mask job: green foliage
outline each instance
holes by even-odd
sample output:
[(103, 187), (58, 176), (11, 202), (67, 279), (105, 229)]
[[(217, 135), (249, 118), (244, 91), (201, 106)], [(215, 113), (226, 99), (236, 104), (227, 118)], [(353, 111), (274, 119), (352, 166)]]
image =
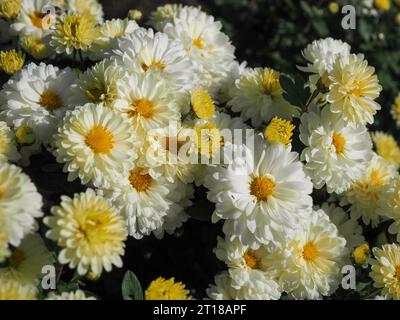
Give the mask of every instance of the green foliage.
[(124, 276), (121, 289), (123, 298), (125, 300), (142, 300), (144, 299), (143, 292), (141, 285), (138, 279), (134, 273), (130, 271), (127, 271)]

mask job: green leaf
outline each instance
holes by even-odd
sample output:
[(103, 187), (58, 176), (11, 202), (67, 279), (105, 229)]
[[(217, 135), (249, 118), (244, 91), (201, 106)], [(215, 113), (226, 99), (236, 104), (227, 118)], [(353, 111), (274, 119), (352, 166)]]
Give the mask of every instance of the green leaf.
[(122, 287), (121, 287), (123, 299), (126, 300), (144, 300), (142, 287), (138, 279), (134, 273), (128, 270), (125, 274), (122, 283)]

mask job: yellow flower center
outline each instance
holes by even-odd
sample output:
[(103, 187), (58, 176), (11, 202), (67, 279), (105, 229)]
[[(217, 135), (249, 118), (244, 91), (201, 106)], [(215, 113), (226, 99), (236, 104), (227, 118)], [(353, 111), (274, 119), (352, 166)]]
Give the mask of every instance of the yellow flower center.
[(62, 107), (63, 106), (62, 101), (59, 95), (53, 91), (49, 90), (44, 92), (43, 92), (40, 98), (39, 104), (46, 109), (50, 111), (53, 111)]
[(352, 253), (352, 256), (355, 263), (361, 265), (365, 263), (369, 257), (370, 253), (370, 249), (368, 244), (366, 243), (355, 248)]
[(262, 82), (262, 86), (265, 94), (271, 96), (277, 96), (281, 94), (282, 93), (282, 89), (279, 80), (279, 74), (275, 71), (271, 69), (267, 68), (265, 68), (263, 73)]
[(107, 129), (100, 125), (95, 125), (89, 132), (85, 137), (85, 141), (86, 145), (90, 147), (95, 154), (108, 154), (112, 149), (114, 145), (114, 141), (112, 133)]
[(30, 14), (29, 13), (29, 17), (31, 21), (32, 25), (39, 29), (44, 29), (44, 23), (43, 18), (46, 17), (46, 13), (38, 12), (40, 11), (36, 11)]
[(5, 51), (0, 51), (0, 70), (1, 70), (8, 75), (12, 75), (14, 74), (22, 68), (25, 62), (25, 55), (22, 53), (17, 52), (15, 49), (11, 49), (13, 50)]
[(9, 259), (9, 267), (16, 269), (25, 259), (26, 257), (24, 251), (19, 248), (16, 248), (12, 254)]
[(188, 290), (186, 289), (184, 284), (180, 282), (175, 282), (174, 278), (167, 279), (160, 277), (151, 282), (149, 286), (145, 292), (145, 300), (190, 300), (192, 299), (190, 295)]
[(129, 177), (129, 181), (132, 187), (136, 189), (139, 192), (145, 192), (150, 188), (153, 181), (152, 177), (148, 174), (146, 173), (142, 173), (142, 169), (135, 169), (133, 170), (132, 170)]
[(131, 106), (132, 106), (132, 110), (128, 113), (130, 117), (132, 117), (136, 115), (139, 115), (143, 117), (148, 119), (153, 117), (155, 112), (154, 108), (153, 103), (151, 100), (143, 98), (144, 99), (140, 99), (132, 101)]
[(198, 118), (206, 120), (210, 119), (213, 115), (215, 111), (215, 107), (214, 103), (207, 90), (201, 89), (195, 89), (192, 93), (191, 98), (191, 102), (192, 108), (194, 112)]
[(303, 252), (302, 254), (304, 259), (309, 262), (313, 262), (314, 261), (318, 258), (319, 254), (317, 248), (313, 242), (307, 242), (303, 248)]
[(0, 1), (0, 17), (4, 18), (7, 20), (11, 20), (15, 19), (18, 15), (21, 9), (21, 0), (4, 0)]
[(27, 125), (22, 125), (15, 131), (15, 135), (18, 143), (21, 144), (32, 144), (34, 143), (36, 139), (36, 135), (33, 129)]
[(212, 122), (208, 122), (208, 123), (196, 126), (195, 128), (197, 140), (197, 146), (200, 153), (205, 156), (210, 157), (219, 149), (220, 149), (224, 142), (220, 132), (216, 125)]
[(205, 45), (205, 44), (201, 37), (200, 36), (192, 40), (193, 45), (199, 49), (203, 49)]
[(344, 152), (346, 141), (345, 139), (340, 133), (334, 132), (332, 136), (332, 143), (335, 147), (336, 153), (340, 155), (342, 155)]
[(372, 170), (370, 174), (370, 178), (373, 185), (377, 186), (381, 186), (385, 184), (384, 178), (378, 170)]
[(259, 177), (256, 177), (251, 181), (250, 186), (250, 194), (256, 197), (258, 201), (267, 201), (270, 196), (274, 193), (276, 186), (276, 184), (270, 178), (263, 176)]
[(274, 117), (269, 124), (266, 129), (264, 133), (265, 139), (270, 143), (280, 143), (286, 146), (290, 144), (292, 140), (291, 138), (295, 127), (290, 121), (284, 120), (277, 117)]
[(395, 268), (395, 277), (399, 283), (400, 281), (400, 265), (397, 265)]
[(260, 265), (260, 259), (258, 258), (253, 250), (249, 249), (244, 253), (243, 258), (245, 261), (246, 266), (252, 269), (259, 269)]
[(141, 64), (142, 69), (146, 72), (151, 68), (153, 68), (153, 67), (158, 69), (161, 70), (165, 69), (166, 65), (158, 61), (153, 60), (150, 64), (145, 64), (147, 63), (143, 62)]

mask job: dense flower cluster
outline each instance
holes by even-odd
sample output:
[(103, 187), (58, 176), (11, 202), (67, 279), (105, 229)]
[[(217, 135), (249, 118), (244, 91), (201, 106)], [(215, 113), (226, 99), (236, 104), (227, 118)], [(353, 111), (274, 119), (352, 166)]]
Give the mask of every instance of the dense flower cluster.
[[(142, 15), (131, 11), (125, 19), (104, 20), (101, 5), (95, 0), (55, 0), (49, 14), (44, 0), (10, 0), (0, 4), (0, 18), (10, 31), (3, 37), (16, 38), (17, 48), (0, 52), (0, 69), (8, 78), (0, 92), (0, 299), (82, 300), (96, 298), (81, 290), (44, 293), (38, 287), (44, 265), (75, 268), (77, 278), (98, 279), (104, 273), (123, 266), (127, 240), (137, 241), (152, 234), (159, 239), (176, 232), (189, 218), (187, 209), (196, 202), (195, 191), (206, 189), (208, 201), (216, 206), (209, 223), (220, 223), (223, 229), (213, 252), (226, 266), (206, 291), (210, 299), (319, 299), (335, 295), (341, 282), (342, 267), (352, 263), (368, 276), (370, 288), (377, 287), (379, 295), (387, 299), (400, 299), (400, 180), (397, 170), (400, 166), (400, 148), (392, 136), (383, 132), (370, 132), (368, 127), (381, 107), (377, 101), (382, 89), (375, 71), (362, 54), (352, 52), (349, 44), (329, 38), (312, 41), (303, 51), (304, 65), (298, 67), (306, 80), (301, 83), (269, 67), (249, 67), (235, 59), (235, 49), (219, 21), (196, 7), (168, 5), (155, 9), (147, 23), (140, 25), (134, 20)], [(49, 204), (28, 175), (33, 155), (45, 152), (52, 154), (70, 181), (77, 180), (83, 189)], [(155, 277), (143, 295), (147, 299), (193, 299), (191, 289), (172, 278)], [(365, 234), (370, 229), (383, 230), (387, 241), (375, 246)], [(292, 86), (300, 87), (309, 98), (298, 104)], [(397, 97), (391, 114), (398, 119), (400, 101)], [(61, 60), (71, 64), (71, 68), (53, 65)]]

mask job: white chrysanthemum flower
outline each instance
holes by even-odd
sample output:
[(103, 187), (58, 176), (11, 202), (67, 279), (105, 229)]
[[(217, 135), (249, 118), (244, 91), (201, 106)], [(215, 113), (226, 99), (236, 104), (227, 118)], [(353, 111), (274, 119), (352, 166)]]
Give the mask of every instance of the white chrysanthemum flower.
[(338, 57), (345, 59), (349, 58), (351, 47), (347, 43), (329, 37), (324, 39), (315, 40), (305, 48), (302, 52), (303, 57), (307, 60), (307, 67), (297, 67), (303, 71), (311, 74), (309, 78), (310, 83), (314, 90), (319, 78), (327, 90), (329, 87), (329, 73), (333, 68), (334, 63)]
[(25, 236), (35, 230), (37, 226), (35, 219), (43, 216), (43, 212), (41, 211), (42, 203), (42, 197), (37, 191), (35, 186), (27, 175), (23, 173), (21, 169), (13, 165), (4, 163), (0, 165), (0, 209), (4, 215), (5, 230), (6, 230), (8, 240), (11, 245), (17, 247)]
[(347, 249), (346, 248), (346, 240), (338, 235), (338, 231), (336, 227), (322, 210), (314, 211), (309, 218), (303, 224), (302, 228), (298, 230), (293, 240), (288, 243), (285, 255), (287, 260), (283, 265), (283, 269), (279, 278), (279, 282), (284, 290), (292, 297), (296, 299), (320, 299), (324, 296), (328, 296), (336, 290), (342, 278), (341, 269), (346, 262)]
[(180, 10), (182, 10), (183, 6), (182, 4), (165, 4), (167, 5), (157, 7), (151, 14), (150, 19), (148, 24), (154, 28), (159, 31), (163, 31), (164, 28), (167, 23), (172, 23), (174, 19), (177, 15)]
[(173, 197), (172, 193), (183, 193), (184, 184), (174, 184), (161, 177), (157, 179), (152, 178), (145, 169), (137, 167), (131, 171), (129, 177), (124, 180), (118, 180), (110, 188), (102, 190), (102, 192), (106, 198), (110, 199), (113, 204), (124, 217), (127, 225), (129, 234), (137, 239), (141, 239), (143, 236), (148, 235), (154, 230), (162, 228), (164, 218), (167, 214), (174, 215), (175, 213), (169, 210), (183, 211), (181, 206), (174, 206)]
[(83, 184), (92, 183), (98, 187), (107, 187), (111, 179), (115, 180), (118, 175), (127, 175), (129, 171), (133, 167), (136, 156), (136, 136), (134, 131), (128, 118), (109, 108), (93, 104), (87, 104), (72, 111), (68, 112), (55, 138), (55, 154), (58, 162), (65, 163), (64, 172), (69, 172), (68, 179), (71, 181), (79, 177)]
[(283, 119), (289, 120), (300, 115), (298, 108), (289, 104), (282, 96), (282, 89), (279, 80), (279, 74), (274, 70), (267, 68), (248, 68), (236, 82), (236, 87), (233, 89), (231, 94), (233, 97), (228, 103), (233, 112), (240, 112), (242, 117), (245, 121), (250, 119), (253, 126), (257, 127), (264, 123), (269, 121), (276, 116)]
[(0, 163), (10, 161), (14, 162), (20, 159), (20, 155), (17, 150), (16, 145), (15, 137), (14, 134), (4, 121), (0, 121)]
[(223, 229), (225, 234), (234, 238), (239, 238), (244, 245), (256, 246), (256, 242), (266, 243), (275, 240), (277, 233), (284, 232), (288, 237), (297, 226), (301, 220), (307, 218), (311, 211), (312, 201), (310, 195), (312, 191), (312, 183), (305, 175), (302, 164), (298, 160), (298, 154), (280, 144), (269, 145), (258, 136), (255, 142), (254, 150), (243, 145), (237, 148), (233, 147), (234, 151), (226, 150), (224, 151), (236, 155), (231, 163), (212, 168), (210, 174), (206, 177), (205, 185), (209, 190), (208, 199), (216, 204), (216, 208), (212, 218), (213, 222), (222, 219), (226, 220)]
[(314, 210), (323, 210), (329, 217), (331, 222), (337, 226), (338, 232), (341, 237), (345, 238), (347, 248), (352, 249), (365, 243), (365, 239), (362, 233), (363, 231), (361, 226), (358, 221), (358, 220), (350, 218), (348, 214), (341, 207), (326, 202), (322, 204), (321, 208), (315, 206)]
[(68, 292), (62, 292), (61, 294), (57, 294), (53, 292), (50, 293), (46, 299), (47, 300), (93, 300), (97, 300), (95, 297), (91, 296), (86, 296), (85, 292), (81, 290), (77, 289), (79, 290)]
[(169, 126), (151, 130), (147, 134), (145, 143), (143, 147), (143, 154), (139, 159), (139, 164), (144, 167), (148, 168), (149, 174), (156, 179), (162, 176), (172, 183), (177, 179), (185, 183), (190, 183), (194, 181), (195, 177), (195, 164), (191, 163), (192, 155), (197, 156), (195, 142), (190, 140), (192, 133), (191, 128), (184, 126), (179, 122), (171, 122)]
[(51, 18), (46, 12), (42, 12), (44, 7), (49, 4), (47, 0), (22, 0), (22, 5), (21, 10), (19, 14), (14, 23), (11, 24), (11, 28), (17, 33), (21, 36), (32, 35), (37, 35), (43, 37), (51, 32), (50, 28), (54, 21)]
[(380, 200), (384, 191), (384, 186), (388, 185), (392, 179), (398, 175), (394, 166), (388, 161), (376, 155), (374, 155), (363, 177), (353, 183), (350, 189), (344, 194), (340, 204), (343, 205), (351, 204), (350, 212), (353, 219), (357, 219), (361, 217), (365, 224), (371, 224), (374, 228), (382, 220), (382, 216), (379, 215), (379, 210)]
[(167, 35), (159, 32), (155, 33), (152, 29), (147, 30), (143, 28), (140, 28), (133, 33), (117, 39), (113, 50), (114, 54), (114, 59), (127, 71), (131, 73), (140, 73), (155, 72), (162, 78), (170, 82), (173, 87), (181, 91), (191, 89), (196, 83), (196, 76), (193, 63), (189, 58), (187, 53), (179, 42), (169, 39)]
[(306, 162), (305, 167), (306, 172), (311, 178), (315, 187), (320, 190), (325, 184), (329, 193), (335, 192), (339, 194), (347, 190), (355, 180), (360, 179), (364, 173), (373, 155), (372, 148), (372, 142), (365, 126), (361, 125), (354, 127), (348, 126), (341, 118), (331, 119), (329, 111), (326, 106), (320, 112), (317, 106), (301, 116), (300, 135), (300, 140), (307, 146), (302, 150), (301, 159)]
[(73, 107), (85, 104), (86, 103), (92, 103), (101, 104), (108, 107), (114, 107), (115, 103), (118, 98), (117, 81), (125, 76), (126, 72), (113, 61), (105, 59), (85, 71), (79, 75), (79, 79), (72, 85), (69, 103)]
[(114, 19), (105, 21), (99, 28), (100, 35), (95, 41), (90, 49), (90, 58), (93, 60), (100, 60), (110, 55), (110, 53), (118, 37), (122, 37), (131, 33), (138, 29), (139, 27), (135, 20), (123, 19)]
[(198, 8), (190, 7), (185, 7), (178, 11), (172, 22), (167, 24), (163, 30), (171, 39), (179, 40), (189, 55), (196, 63), (198, 67), (198, 75), (200, 79), (200, 84), (204, 87), (211, 90), (218, 90), (218, 85), (220, 80), (225, 78), (229, 72), (234, 61), (234, 48), (231, 43), (229, 38), (221, 31), (222, 25), (219, 21), (215, 21), (214, 17), (210, 16), (203, 12)]
[(239, 289), (235, 289), (232, 285), (232, 280), (230, 277), (228, 272), (223, 272), (215, 276), (215, 285), (211, 285), (207, 290), (207, 295), (213, 300), (275, 300), (279, 299), (281, 294), (279, 286), (275, 281), (271, 280), (266, 282), (265, 280), (249, 282)]
[[(152, 232), (158, 239), (162, 239), (165, 233), (172, 235), (176, 229), (181, 227), (183, 223), (187, 221), (189, 217), (185, 212), (185, 209), (193, 204), (191, 200), (194, 196), (194, 189), (192, 184), (185, 184), (178, 180), (172, 185), (173, 191), (168, 196), (172, 203), (167, 211), (162, 225)], [(174, 191), (179, 189), (179, 193)]]
[(47, 265), (51, 265), (53, 262), (52, 254), (48, 251), (42, 239), (39, 234), (29, 234), (23, 239), (21, 243), (12, 253), (8, 259), (9, 263), (6, 267), (0, 269), (0, 279), (12, 279), (24, 284), (36, 286), (42, 276), (42, 268)]
[[(229, 274), (232, 279), (231, 285), (236, 289), (239, 289), (249, 283), (260, 283), (264, 282), (268, 285), (277, 278), (278, 275), (276, 271), (280, 268), (275, 266), (281, 262), (280, 255), (275, 253), (276, 249), (273, 245), (258, 245), (254, 248), (241, 244), (238, 239), (231, 240), (227, 239), (225, 240), (219, 237), (217, 247), (214, 251), (217, 257), (227, 265)], [(276, 288), (279, 286), (273, 286)]]
[(96, 276), (100, 276), (103, 270), (110, 272), (113, 266), (122, 267), (123, 262), (121, 258), (124, 254), (125, 242), (127, 235), (123, 219), (116, 209), (105, 199), (99, 196), (91, 189), (87, 189), (85, 193), (75, 194), (73, 199), (66, 196), (62, 196), (60, 206), (56, 206), (51, 209), (52, 215), (45, 218), (44, 222), (49, 228), (46, 234), (48, 238), (56, 242), (62, 249), (58, 256), (59, 263), (68, 264), (70, 268), (77, 268), (77, 272), (81, 275), (85, 275), (89, 272)]
[(396, 300), (400, 300), (400, 245), (392, 243), (394, 244), (387, 244), (383, 245), (382, 249), (378, 248), (373, 248), (373, 253), (375, 258), (371, 262), (371, 268), (372, 270), (369, 275), (374, 281), (374, 287), (382, 289), (382, 293), (385, 297), (390, 298)]
[(374, 100), (379, 97), (382, 88), (380, 85), (374, 68), (369, 65), (362, 55), (351, 54), (347, 59), (342, 59), (338, 58), (335, 62), (332, 70), (329, 75), (329, 92), (326, 99), (330, 103), (329, 108), (332, 113), (338, 117), (341, 117), (347, 123), (354, 126), (369, 124), (373, 124), (373, 118), (377, 111), (381, 109), (380, 105)]
[(68, 12), (71, 13), (80, 15), (83, 14), (90, 14), (92, 18), (94, 18), (98, 23), (102, 23), (103, 21), (103, 17), (104, 15), (102, 5), (96, 0), (66, 0), (66, 2), (65, 6)]
[(0, 279), (0, 301), (5, 300), (36, 300), (36, 289), (31, 285), (24, 285), (14, 280), (4, 280)]
[(170, 121), (179, 121), (181, 116), (179, 108), (173, 96), (173, 91), (170, 90), (168, 82), (159, 78), (154, 74), (150, 73), (132, 74), (128, 79), (117, 81), (118, 95), (120, 97), (115, 103), (115, 109), (127, 115), (131, 120), (134, 130), (141, 136), (145, 136), (151, 130), (167, 126)]
[(379, 215), (395, 220), (388, 228), (389, 233), (396, 235), (398, 241), (400, 241), (400, 180), (397, 176), (396, 179), (394, 179), (388, 184), (383, 188), (379, 201), (378, 210), (377, 210)]
[(226, 77), (220, 82), (220, 89), (218, 95), (218, 100), (223, 103), (227, 102), (232, 99), (234, 98), (235, 90), (235, 84), (238, 79), (246, 72), (247, 68), (247, 62), (245, 61), (240, 64), (236, 61), (234, 61), (231, 66), (230, 70)]
[(67, 102), (71, 95), (70, 87), (76, 79), (76, 73), (69, 68), (60, 70), (58, 67), (41, 63), (38, 65), (31, 63), (24, 68), (18, 76), (8, 81), (1, 92), (2, 100), (2, 118), (15, 130), (23, 126), (27, 126), (34, 131), (35, 139), (47, 146), (50, 143), (53, 135), (56, 131), (60, 121), (63, 117), (68, 108)]

